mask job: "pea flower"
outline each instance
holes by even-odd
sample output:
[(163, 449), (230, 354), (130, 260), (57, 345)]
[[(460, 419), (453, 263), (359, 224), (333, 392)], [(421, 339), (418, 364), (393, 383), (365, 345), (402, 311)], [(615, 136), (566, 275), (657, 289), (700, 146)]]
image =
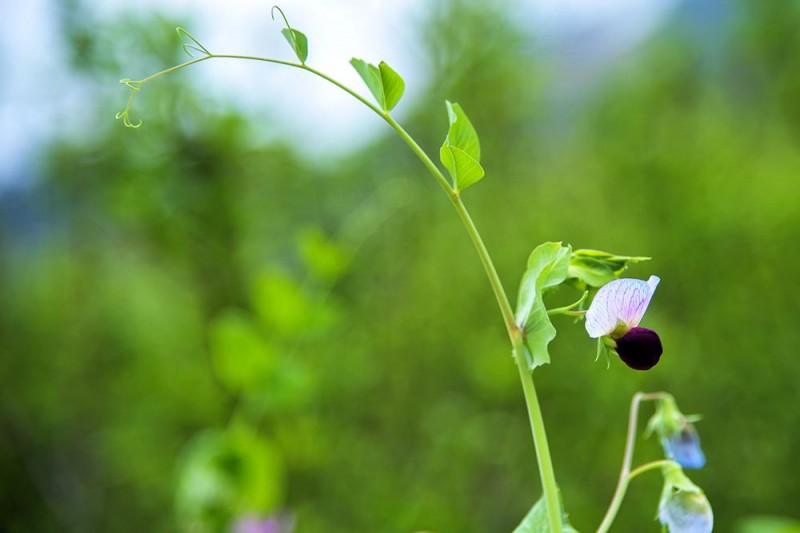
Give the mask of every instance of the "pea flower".
[(590, 337), (599, 339), (609, 347), (630, 367), (636, 370), (646, 370), (652, 368), (659, 360), (663, 350), (660, 338), (655, 331), (638, 326), (647, 308), (660, 279), (656, 276), (651, 276), (647, 282), (635, 279), (621, 278), (610, 282), (599, 289), (586, 313), (585, 327)]
[(711, 533), (713, 529), (713, 513), (709, 502), (701, 488), (696, 485), (684, 475), (680, 467), (673, 463), (669, 466), (665, 467), (663, 472), (665, 483), (658, 509), (658, 518), (662, 525), (667, 527), (670, 533)]
[(701, 447), (698, 434), (694, 427), (693, 423), (701, 419), (698, 415), (684, 415), (679, 409), (672, 395), (666, 395), (656, 402), (656, 411), (648, 423), (648, 433), (656, 432), (661, 442), (666, 458), (673, 460), (684, 468), (691, 469), (700, 469), (705, 465), (706, 459)]
[(670, 533), (710, 533), (713, 528), (713, 515), (708, 501), (703, 492), (677, 490), (672, 493), (665, 503), (659, 510), (659, 520), (662, 524), (667, 526)]

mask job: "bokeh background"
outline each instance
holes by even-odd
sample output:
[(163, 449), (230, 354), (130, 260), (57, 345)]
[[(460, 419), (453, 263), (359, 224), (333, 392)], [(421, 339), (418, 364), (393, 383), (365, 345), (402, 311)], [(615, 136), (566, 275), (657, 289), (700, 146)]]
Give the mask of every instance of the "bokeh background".
[[(469, 240), (434, 180), (381, 121), (316, 79), (261, 64), (204, 64), (145, 86), (132, 112), (145, 123), (135, 131), (112, 119), (129, 95), (117, 79), (141, 77), (184, 60), (174, 26), (187, 26), (211, 48), (291, 58), (264, 5), (250, 3), (248, 16), (224, 4), (100, 8), (100, 2), (63, 0), (9, 6), (0, 72), (3, 158), (0, 197), (0, 521), (5, 531), (225, 531), (238, 519), (279, 514), (296, 522), (296, 531), (511, 531), (540, 493), (521, 390), (495, 303)], [(655, 369), (642, 373), (594, 362), (594, 345), (579, 325), (560, 319), (551, 364), (535, 372), (564, 501), (577, 530), (592, 531), (603, 515), (619, 471), (629, 400), (635, 391), (669, 390), (686, 413), (703, 413), (700, 432), (709, 464), (690, 476), (704, 488), (714, 508), (718, 531), (778, 531), (746, 519), (761, 515), (799, 517), (800, 379), (797, 279), (800, 225), (800, 1), (783, 1), (537, 2), (439, 0), (413, 3), (284, 3), (290, 21), (310, 37), (310, 63), (335, 61), (344, 74), (351, 55), (392, 63), (409, 84), (396, 116), (430, 153), (435, 155), (446, 131), (445, 98), (461, 103), (480, 134), (487, 177), (464, 194), (509, 293), (514, 294), (528, 253), (543, 240), (654, 258), (631, 269), (630, 276), (663, 278), (645, 324), (661, 332), (667, 353)], [(658, 476), (636, 479), (613, 531), (657, 531)], [(638, 440), (637, 462), (658, 458), (660, 448), (653, 440)]]

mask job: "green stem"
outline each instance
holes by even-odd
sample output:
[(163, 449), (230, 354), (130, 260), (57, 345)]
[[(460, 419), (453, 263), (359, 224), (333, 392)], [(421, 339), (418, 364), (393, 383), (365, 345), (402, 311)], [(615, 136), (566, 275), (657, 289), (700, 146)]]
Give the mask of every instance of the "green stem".
[(454, 189), (439, 169), (419, 145), (390, 115), (348, 87), (325, 74), (303, 63), (296, 63), (254, 56), (223, 54), (210, 54), (170, 68), (138, 81), (139, 86), (161, 76), (209, 59), (219, 58), (251, 60), (278, 64), (307, 71), (325, 80), (341, 89), (355, 98), (387, 122), (406, 143), (433, 176), (450, 199), (474, 245), (485, 271), (504, 320), (508, 335), (513, 347), (513, 353), (519, 372), (528, 411), (543, 491), (547, 509), (551, 533), (562, 533), (560, 501), (542, 415), (532, 376), (524, 356), (523, 333), (515, 322), (513, 311), (488, 251), (466, 207), (463, 203), (458, 190)]
[(662, 459), (643, 464), (631, 471), (628, 475), (628, 481), (632, 480), (636, 477), (651, 470), (657, 469), (669, 465), (677, 465), (673, 460), (666, 459)]
[(544, 497), (548, 513), (548, 519), (550, 526), (550, 532), (562, 532), (562, 513), (560, 500), (542, 414), (531, 371), (528, 366), (525, 354), (524, 339), (520, 331), (514, 340), (513, 354), (519, 373), (527, 407), (535, 448)]
[(437, 181), (450, 199), (474, 245), (488, 278), (505, 323), (509, 338), (512, 343), (519, 332), (514, 319), (514, 314), (504, 289), (492, 261), (488, 251), (485, 246), (479, 232), (472, 219), (458, 192), (452, 187), (442, 173), (429, 157), (409, 134), (387, 113), (380, 114), (398, 134), (426, 167)]
[[(663, 397), (666, 393), (661, 392), (651, 393), (644, 393), (638, 392), (634, 396), (631, 402), (626, 440), (622, 466), (617, 486), (608, 509), (600, 525), (597, 530), (597, 533), (606, 533), (616, 517), (626, 492), (630, 480), (634, 478), (644, 466), (652, 465), (653, 463), (649, 463), (638, 468), (635, 475), (631, 472), (631, 468), (635, 444), (635, 438), (637, 430), (639, 408), (642, 401), (654, 400)], [(657, 461), (655, 463), (661, 463), (664, 461)]]
[(527, 407), (534, 443), (551, 532), (562, 532), (561, 512), (557, 486), (543, 419), (532, 375), (524, 355), (523, 333), (515, 322), (514, 314), (504, 289), (488, 252), (478, 231), (457, 191), (451, 187), (442, 173), (408, 133), (386, 112), (383, 117), (395, 130), (433, 175), (448, 195), (460, 217), (476, 249), (495, 295), (499, 307), (504, 319), (509, 337), (513, 347), (513, 354), (519, 372)]

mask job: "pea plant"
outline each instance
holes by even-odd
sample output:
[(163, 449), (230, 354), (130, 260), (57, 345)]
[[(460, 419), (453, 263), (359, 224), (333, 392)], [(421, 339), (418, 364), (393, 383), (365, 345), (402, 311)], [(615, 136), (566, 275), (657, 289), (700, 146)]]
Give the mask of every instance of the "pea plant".
[[(534, 444), (542, 495), (521, 521), (515, 532), (576, 532), (562, 503), (535, 384), (536, 368), (551, 362), (549, 346), (557, 333), (550, 317), (563, 314), (583, 323), (588, 336), (597, 340), (597, 360), (617, 357), (632, 370), (647, 371), (657, 364), (664, 350), (658, 332), (640, 325), (661, 279), (653, 274), (647, 281), (623, 277), (629, 266), (650, 258), (619, 255), (591, 249), (576, 249), (558, 242), (546, 242), (535, 247), (529, 256), (513, 307), (476, 225), (462, 197), (463, 191), (479, 182), (485, 175), (481, 162), (481, 148), (477, 131), (458, 102), (444, 102), (449, 125), (438, 155), (443, 169), (423, 150), (411, 134), (396, 121), (391, 112), (404, 94), (405, 80), (383, 60), (377, 64), (354, 58), (349, 62), (367, 87), (370, 99), (308, 64), (309, 42), (306, 35), (290, 25), (281, 8), (272, 7), (273, 20), (278, 15), (285, 25), (281, 31), (295, 57), (291, 60), (213, 52), (183, 28), (177, 29), (190, 60), (138, 80), (121, 80), (131, 91), (126, 107), (117, 116), (127, 127), (138, 128), (142, 121), (131, 121), (131, 106), (144, 85), (169, 74), (211, 60), (246, 60), (301, 70), (322, 79), (359, 101), (387, 124), (411, 150), (441, 188), (463, 224), (491, 286), (509, 342), (522, 387)], [(665, 392), (635, 393), (630, 406), (627, 436), (619, 478), (606, 513), (595, 531), (602, 533), (610, 530), (632, 480), (649, 471), (660, 471), (664, 486), (657, 505), (657, 518), (664, 530), (674, 533), (699, 533), (712, 531), (714, 517), (704, 491), (690, 480), (683, 470), (704, 467), (705, 459), (694, 424), (699, 417), (683, 415), (672, 395)], [(664, 451), (664, 459), (635, 466), (633, 460), (640, 406), (646, 402), (654, 404), (654, 412), (645, 431), (656, 434)], [(561, 286), (575, 291), (575, 302), (565, 307), (549, 308), (544, 299)], [(263, 524), (273, 524), (275, 519), (265, 516)]]

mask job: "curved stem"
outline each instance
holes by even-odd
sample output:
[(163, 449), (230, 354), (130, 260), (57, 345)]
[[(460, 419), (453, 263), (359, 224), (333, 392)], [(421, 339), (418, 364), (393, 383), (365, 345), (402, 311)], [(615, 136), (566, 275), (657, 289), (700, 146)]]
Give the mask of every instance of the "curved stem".
[(519, 332), (515, 323), (513, 311), (490, 256), (476, 227), (466, 207), (457, 191), (453, 189), (442, 173), (429, 157), (409, 134), (387, 113), (381, 115), (405, 142), (426, 167), (437, 181), (450, 199), (474, 245), (488, 278), (505, 323), (509, 338), (512, 343)]
[[(629, 481), (636, 475), (632, 475), (631, 468), (635, 443), (635, 438), (637, 430), (639, 407), (642, 401), (653, 400), (663, 397), (666, 394), (662, 392), (650, 393), (645, 393), (637, 392), (631, 401), (627, 434), (622, 466), (617, 486), (608, 509), (600, 525), (597, 530), (597, 533), (606, 533), (616, 517), (626, 492)], [(653, 464), (649, 463), (644, 467)], [(642, 472), (636, 472), (637, 475)]]
[(513, 353), (519, 372), (528, 412), (547, 511), (551, 533), (562, 533), (560, 501), (542, 415), (532, 376), (524, 356), (523, 335), (516, 323), (511, 305), (490, 256), (472, 219), (457, 190), (453, 188), (443, 174), (421, 147), (416, 142), (394, 119), (388, 112), (381, 109), (348, 87), (327, 75), (305, 64), (254, 56), (209, 53), (209, 54), (170, 68), (138, 81), (139, 86), (161, 76), (209, 59), (219, 58), (251, 60), (278, 64), (307, 71), (325, 80), (351, 95), (387, 122), (409, 147), (433, 176), (450, 199), (474, 245), (487, 276), (504, 321), (508, 335), (513, 347)]
[(669, 465), (677, 465), (673, 460), (666, 459), (662, 459), (643, 464), (633, 470), (629, 473), (627, 478), (629, 482), (638, 476), (649, 471)]

